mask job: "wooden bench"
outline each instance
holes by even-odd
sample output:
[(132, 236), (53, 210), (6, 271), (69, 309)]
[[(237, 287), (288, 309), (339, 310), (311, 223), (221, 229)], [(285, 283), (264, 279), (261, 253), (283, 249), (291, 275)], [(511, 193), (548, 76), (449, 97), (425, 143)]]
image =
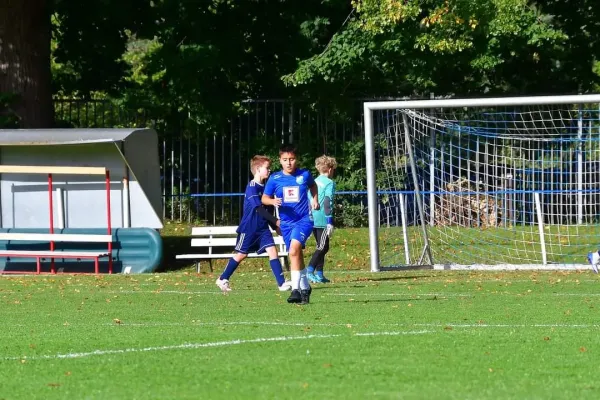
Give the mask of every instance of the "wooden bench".
[[(233, 251), (236, 245), (237, 235), (236, 230), (238, 226), (222, 226), (220, 227), (196, 227), (192, 228), (192, 232), (191, 247), (204, 248), (209, 252), (201, 254), (187, 254), (177, 255), (175, 259), (186, 259), (195, 260), (197, 273), (200, 273), (200, 260), (208, 260), (211, 272), (212, 272), (212, 259), (228, 259), (234, 255)], [(287, 261), (288, 251), (284, 242), (283, 237), (272, 231), (275, 244), (277, 248), (279, 258), (283, 266), (287, 269), (288, 265)], [(247, 256), (252, 258), (259, 257), (269, 257), (266, 252), (261, 254), (251, 253)], [(219, 252), (215, 252), (216, 248), (230, 248), (231, 252), (227, 253)]]
[[(104, 243), (112, 243), (112, 235), (92, 234), (69, 234), (51, 233), (47, 234), (41, 233), (0, 233), (0, 240), (12, 242), (47, 242), (50, 250), (0, 250), (0, 257), (5, 257), (9, 258), (13, 257), (32, 258), (36, 258), (36, 273), (41, 274), (41, 262), (45, 259), (50, 259), (51, 263), (51, 273), (56, 273), (54, 263), (54, 259), (94, 259), (94, 269), (95, 273), (99, 274), (99, 259), (105, 257), (109, 257), (109, 261), (112, 256), (110, 249), (107, 251), (70, 251), (54, 250), (54, 242)], [(16, 271), (0, 271), (0, 273), (23, 273)], [(112, 273), (112, 263), (109, 262), (109, 273)]]

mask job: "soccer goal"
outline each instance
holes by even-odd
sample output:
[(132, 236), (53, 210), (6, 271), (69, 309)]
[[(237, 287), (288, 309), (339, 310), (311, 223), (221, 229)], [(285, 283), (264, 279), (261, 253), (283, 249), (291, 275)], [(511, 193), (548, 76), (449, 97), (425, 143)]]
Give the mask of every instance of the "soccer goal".
[(553, 96), (375, 102), (364, 103), (365, 140), (369, 213), (370, 271), (419, 266), (439, 268), (546, 269), (573, 269), (585, 266), (588, 251), (600, 248), (600, 95), (577, 95), (573, 96)]

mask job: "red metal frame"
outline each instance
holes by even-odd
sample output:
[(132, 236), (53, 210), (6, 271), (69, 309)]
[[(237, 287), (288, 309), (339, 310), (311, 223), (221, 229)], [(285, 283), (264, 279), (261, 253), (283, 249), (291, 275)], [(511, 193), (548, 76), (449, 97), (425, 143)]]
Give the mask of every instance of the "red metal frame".
[[(6, 253), (1, 255), (4, 257), (15, 257), (36, 258), (36, 270), (35, 274), (41, 274), (41, 260), (46, 258), (50, 258), (54, 261), (54, 258), (32, 254), (13, 253)], [(68, 255), (61, 254), (60, 258), (81, 259), (87, 258), (90, 259), (94, 259), (94, 267), (95, 274), (99, 274), (99, 258), (102, 256), (80, 255), (74, 255), (66, 254)], [(27, 272), (13, 271), (2, 271), (3, 274), (10, 273), (17, 273), (22, 274)], [(51, 273), (55, 274), (55, 271), (51, 271)]]
[[(48, 177), (49, 209), (49, 220), (50, 222), (49, 233), (53, 234), (54, 232), (53, 204), (53, 181), (52, 174), (50, 173), (49, 172)], [(51, 272), (56, 274), (55, 267), (55, 261), (53, 257), (51, 260)], [(55, 250), (55, 246), (54, 241), (50, 241), (50, 250), (53, 251)], [(37, 257), (37, 266), (39, 272), (40, 266), (40, 261)]]
[[(110, 189), (110, 174), (108, 168), (105, 175), (106, 187), (107, 211), (107, 225), (108, 235), (112, 235), (111, 220), (111, 203), (110, 194), (111, 196)], [(112, 256), (112, 240), (108, 243), (109, 265), (109, 274), (112, 274), (113, 263)]]
[[(110, 173), (108, 169), (106, 169), (105, 176), (106, 197), (107, 207), (107, 234), (112, 236), (110, 186)], [(49, 233), (54, 234), (53, 199), (53, 178), (52, 173), (48, 173), (48, 188), (49, 210)], [(34, 254), (29, 255), (19, 254), (3, 254), (2, 257), (21, 257), (36, 258), (36, 274), (41, 274), (41, 259), (50, 258), (46, 256), (38, 256)], [(89, 258), (94, 259), (95, 274), (99, 274), (99, 256), (71, 255), (67, 255), (61, 254), (59, 258), (71, 258), (78, 259)], [(108, 250), (109, 274), (112, 274), (113, 270), (112, 248), (113, 250), (112, 240), (108, 242)], [(50, 257), (51, 263), (50, 273), (56, 274), (55, 263), (55, 257)], [(55, 244), (53, 240), (50, 240), (50, 251), (55, 251)], [(26, 273), (28, 272), (8, 271), (1, 271), (0, 274), (13, 273)]]

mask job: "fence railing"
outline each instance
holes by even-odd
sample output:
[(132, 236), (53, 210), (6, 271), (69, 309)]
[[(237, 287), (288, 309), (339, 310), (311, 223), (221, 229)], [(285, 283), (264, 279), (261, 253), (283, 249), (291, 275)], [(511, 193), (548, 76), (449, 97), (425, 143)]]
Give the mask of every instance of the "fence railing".
[[(342, 115), (338, 112), (330, 113), (328, 109), (312, 107), (307, 103), (282, 100), (251, 100), (243, 102), (239, 112), (231, 116), (219, 126), (203, 127), (183, 120), (171, 125), (167, 131), (156, 128), (161, 138), (159, 152), (161, 167), (161, 180), (163, 199), (163, 218), (209, 224), (234, 224), (238, 222), (241, 214), (245, 186), (252, 177), (249, 168), (249, 159), (256, 154), (267, 154), (276, 160), (278, 147), (281, 143), (289, 141), (299, 144), (302, 166), (309, 168), (314, 167), (314, 158), (323, 154), (329, 154), (341, 161), (337, 179), (342, 181), (365, 165), (363, 152), (352, 148), (352, 144), (363, 142), (362, 123), (362, 102), (357, 100), (351, 109)], [(55, 99), (55, 114), (58, 126), (83, 128), (152, 127), (160, 123), (144, 110), (131, 110), (111, 100), (87, 100)], [(358, 192), (342, 191), (338, 195), (344, 198), (349, 207), (346, 212), (361, 213), (366, 209), (366, 196)], [(348, 214), (348, 223), (362, 225), (361, 217)], [(360, 192), (365, 187), (352, 187)]]

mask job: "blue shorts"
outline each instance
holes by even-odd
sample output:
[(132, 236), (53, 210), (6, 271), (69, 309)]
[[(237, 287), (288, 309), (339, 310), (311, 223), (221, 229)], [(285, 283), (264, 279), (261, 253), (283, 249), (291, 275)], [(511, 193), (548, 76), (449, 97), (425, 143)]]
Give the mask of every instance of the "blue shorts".
[(259, 231), (247, 233), (238, 233), (235, 250), (240, 253), (247, 254), (255, 252), (258, 254), (264, 253), (267, 247), (275, 246), (274, 240), (271, 232), (268, 229)]
[(296, 222), (282, 222), (280, 225), (280, 229), (285, 243), (288, 250), (290, 249), (290, 245), (292, 240), (296, 240), (301, 243), (303, 250), (305, 247), (306, 242), (312, 233), (313, 225), (313, 221), (307, 219)]

